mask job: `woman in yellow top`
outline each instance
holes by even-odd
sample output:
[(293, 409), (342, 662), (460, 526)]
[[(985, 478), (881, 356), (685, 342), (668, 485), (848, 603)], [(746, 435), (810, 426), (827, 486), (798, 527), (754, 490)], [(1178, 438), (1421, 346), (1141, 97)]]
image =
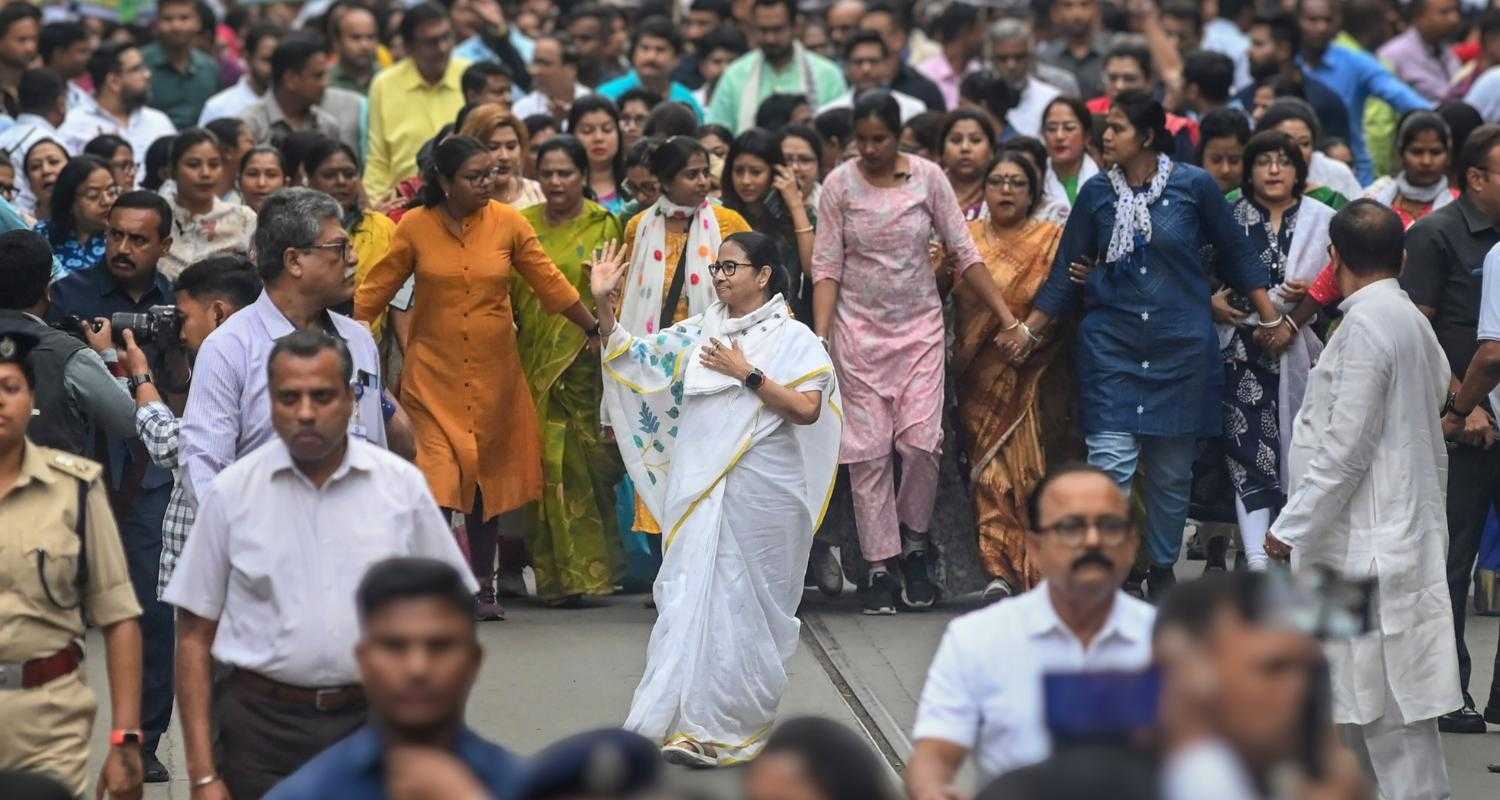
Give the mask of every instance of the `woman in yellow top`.
[(458, 134), (471, 137), (483, 144), (495, 157), (495, 177), (492, 184), (492, 199), (520, 210), (545, 202), (546, 197), (537, 181), (524, 177), (524, 167), (528, 163), (529, 135), (526, 126), (499, 104), (485, 103), (471, 108), (460, 118)]
[[(649, 167), (662, 186), (662, 194), (655, 204), (632, 217), (624, 230), (631, 265), (621, 292), (620, 324), (631, 334), (643, 336), (705, 311), (717, 298), (707, 269), (725, 236), (752, 230), (739, 213), (707, 201), (711, 183), (708, 151), (696, 140), (686, 136), (675, 136), (660, 144), (649, 156)], [(660, 534), (659, 526), (643, 504), (637, 500), (634, 530)]]
[[(354, 150), (347, 145), (330, 138), (318, 141), (308, 152), (304, 163), (309, 187), (324, 192), (338, 202), (344, 213), (343, 224), (348, 232), (357, 257), (356, 285), (363, 284), (373, 267), (389, 250), (397, 225), (385, 215), (375, 210), (361, 207), (359, 185), (359, 165)], [(382, 314), (370, 324), (376, 340), (380, 340), (386, 315)]]
[(597, 336), (597, 322), (570, 281), (548, 257), (530, 224), (514, 209), (491, 199), (494, 157), (479, 141), (458, 135), (436, 146), (421, 195), (422, 205), (402, 216), (389, 250), (356, 290), (355, 318), (373, 322), (408, 278), (415, 275), (410, 348), (407, 352), (399, 402), (411, 417), (417, 445), (417, 464), (424, 473), (439, 506), (466, 514), (472, 568), (481, 584), (476, 613), (482, 620), (503, 618), (494, 593), (497, 517), (541, 497), (541, 444), (537, 415), (518, 354), (509, 290), (518, 271), (547, 313), (560, 313), (590, 336)]

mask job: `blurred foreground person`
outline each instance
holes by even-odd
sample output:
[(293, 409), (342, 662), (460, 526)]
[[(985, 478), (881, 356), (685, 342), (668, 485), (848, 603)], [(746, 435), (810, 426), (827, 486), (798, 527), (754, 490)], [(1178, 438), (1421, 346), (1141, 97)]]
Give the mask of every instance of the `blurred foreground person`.
[(898, 796), (878, 755), (863, 736), (831, 719), (816, 717), (801, 717), (786, 721), (772, 734), (760, 756), (753, 762), (744, 775), (743, 789), (745, 800), (893, 800)]
[(1447, 525), (1441, 500), (1448, 459), (1441, 426), (1451, 369), (1429, 323), (1397, 283), (1404, 252), (1402, 223), (1395, 211), (1364, 198), (1339, 211), (1330, 225), (1331, 251), (1343, 297), (1344, 319), (1311, 374), (1288, 454), (1291, 494), (1265, 543), (1268, 557), (1292, 561), (1294, 573), (1325, 565), (1352, 578), (1375, 578), (1378, 588), (1372, 633), (1326, 645), (1333, 687), (1333, 721), (1387, 798), (1447, 798), (1451, 792), (1436, 718), (1463, 705), (1445, 571)]
[(359, 584), (355, 598), (360, 624), (360, 638), (354, 649), (360, 676), (369, 704), (369, 722), (312, 760), (269, 792), (268, 800), (316, 800), (335, 796), (349, 800), (378, 800), (386, 797), (386, 766), (391, 749), (412, 746), (431, 748), (454, 755), (492, 796), (502, 797), (502, 788), (516, 779), (521, 759), (482, 738), (464, 723), (464, 707), (483, 662), (483, 650), (478, 640), (472, 597), (463, 573), (444, 561), (399, 556), (372, 564)]
[(110, 747), (98, 782), (115, 798), (140, 798), (143, 778), (139, 721), (141, 698), (141, 635), (137, 620), (141, 612), (132, 587), (122, 546), (107, 498), (99, 464), (30, 442), (26, 434), (36, 406), (38, 372), (31, 359), (40, 339), (9, 320), (0, 326), (0, 529), (5, 535), (0, 551), (0, 721), (0, 769), (51, 773), (79, 797), (86, 789), (89, 743), (98, 704), (82, 672), (85, 615), (103, 631), (111, 706)]
[(912, 737), (915, 745), (904, 777), (910, 800), (949, 800), (956, 796), (954, 782), (965, 759), (973, 752), (982, 782), (1049, 757), (1053, 746), (1044, 715), (1043, 675), (1060, 672), (1140, 671), (1149, 663), (1154, 609), (1120, 590), (1141, 545), (1128, 498), (1106, 471), (1081, 464), (1060, 467), (1042, 478), (1029, 498), (1028, 552), (1044, 580), (1036, 588), (1014, 598), (965, 615), (950, 624), (928, 672)]

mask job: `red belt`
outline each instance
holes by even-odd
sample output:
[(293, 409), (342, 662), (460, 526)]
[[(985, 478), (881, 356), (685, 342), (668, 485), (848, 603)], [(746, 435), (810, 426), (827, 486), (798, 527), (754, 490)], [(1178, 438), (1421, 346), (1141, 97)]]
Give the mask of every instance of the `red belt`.
[(67, 647), (51, 655), (26, 661), (18, 664), (0, 664), (0, 689), (29, 689), (42, 686), (75, 671), (83, 661), (83, 651), (77, 643), (72, 643)]
[(326, 688), (305, 688), (279, 682), (245, 669), (236, 669), (230, 679), (237, 684), (268, 699), (284, 703), (311, 706), (321, 712), (333, 712), (363, 704), (365, 700), (363, 688), (357, 684)]

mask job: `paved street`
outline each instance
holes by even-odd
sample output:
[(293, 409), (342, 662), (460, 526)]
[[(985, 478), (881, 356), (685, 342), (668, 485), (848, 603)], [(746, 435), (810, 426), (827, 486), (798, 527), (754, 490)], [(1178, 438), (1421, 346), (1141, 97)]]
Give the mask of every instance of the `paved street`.
[[(620, 723), (644, 665), (644, 650), (654, 612), (643, 607), (641, 596), (609, 598), (597, 608), (558, 611), (511, 600), (508, 620), (481, 626), (487, 661), (469, 706), (469, 721), (476, 729), (521, 753), (532, 753), (559, 737), (590, 728)], [(909, 752), (906, 736), (913, 722), (925, 670), (948, 620), (967, 609), (955, 606), (932, 613), (873, 618), (860, 615), (856, 601), (848, 595), (832, 603), (810, 593), (804, 607), (804, 639), (791, 666), (792, 685), (783, 705), (783, 715), (821, 714), (868, 732), (898, 766)], [(1485, 736), (1446, 736), (1444, 742), (1456, 799), (1471, 800), (1500, 796), (1500, 775), (1488, 774), (1486, 764), (1500, 761), (1500, 726)], [(1475, 619), (1467, 636), (1477, 664), (1472, 687), (1481, 695), (1487, 688), (1500, 619)], [(174, 775), (173, 783), (148, 788), (147, 798), (189, 798), (180, 737), (176, 724), (160, 752)], [(673, 768), (672, 781), (703, 790), (722, 800), (738, 797), (739, 770), (693, 773)], [(104, 685), (100, 642), (96, 633), (89, 642), (91, 684), (100, 692)], [(95, 760), (103, 756), (106, 717), (96, 725)], [(1197, 573), (1202, 563), (1184, 564), (1183, 573)]]

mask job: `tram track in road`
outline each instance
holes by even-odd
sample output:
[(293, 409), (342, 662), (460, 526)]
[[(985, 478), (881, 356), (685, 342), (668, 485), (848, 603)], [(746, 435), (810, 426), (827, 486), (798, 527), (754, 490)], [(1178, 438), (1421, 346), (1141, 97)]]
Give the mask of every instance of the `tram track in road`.
[(823, 620), (819, 612), (805, 609), (799, 615), (802, 621), (801, 638), (871, 742), (879, 753), (892, 781), (899, 787), (912, 744), (903, 728), (877, 694), (860, 676), (859, 671)]

